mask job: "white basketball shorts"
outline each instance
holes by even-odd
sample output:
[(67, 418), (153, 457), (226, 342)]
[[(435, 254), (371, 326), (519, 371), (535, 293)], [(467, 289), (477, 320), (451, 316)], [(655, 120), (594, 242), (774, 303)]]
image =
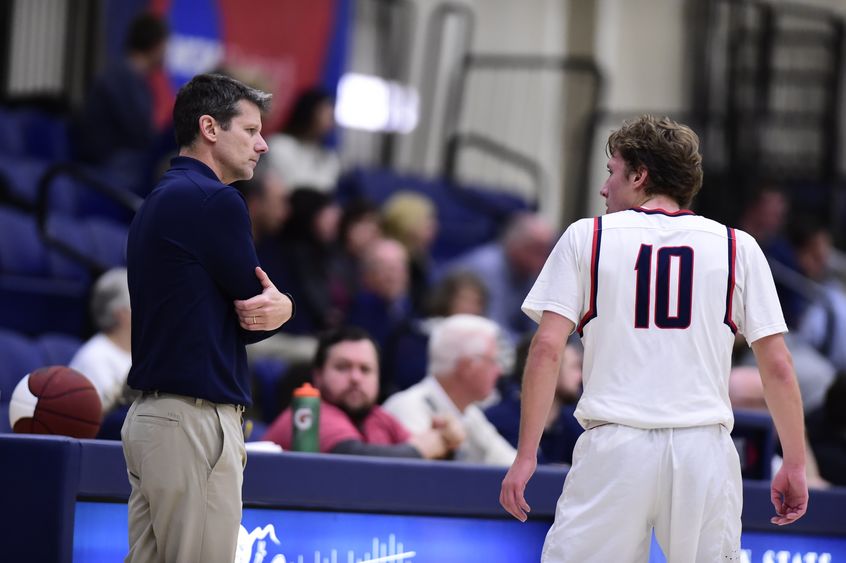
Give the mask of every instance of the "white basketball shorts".
[(720, 425), (685, 428), (657, 429), (642, 429), (607, 423), (584, 432), (576, 444), (573, 461), (556, 508), (555, 520), (546, 537), (542, 558), (543, 563), (596, 562), (642, 563), (648, 561), (652, 529), (669, 563), (706, 563), (740, 561), (742, 484), (738, 454), (727, 429)]

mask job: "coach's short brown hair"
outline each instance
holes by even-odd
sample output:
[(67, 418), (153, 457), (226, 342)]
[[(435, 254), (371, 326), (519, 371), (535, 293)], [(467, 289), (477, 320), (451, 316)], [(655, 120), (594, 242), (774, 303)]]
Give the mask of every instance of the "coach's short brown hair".
[(703, 175), (702, 168), (702, 158), (699, 152), (699, 139), (695, 132), (687, 126), (676, 122), (666, 117), (659, 118), (649, 115), (642, 115), (637, 119), (625, 122), (621, 128), (611, 133), (607, 142), (606, 151), (611, 157), (616, 151), (625, 162), (628, 171), (634, 171), (643, 166), (648, 170), (648, 181), (644, 191), (649, 196), (661, 194), (671, 197), (683, 208), (687, 208), (701, 187)]

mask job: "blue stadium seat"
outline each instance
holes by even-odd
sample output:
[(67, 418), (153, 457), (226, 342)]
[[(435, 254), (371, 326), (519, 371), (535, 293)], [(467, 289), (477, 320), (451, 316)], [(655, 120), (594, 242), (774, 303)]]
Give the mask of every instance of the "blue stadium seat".
[(24, 154), (25, 150), (24, 140), (19, 131), (19, 123), (20, 119), (18, 113), (4, 108), (0, 108), (0, 155), (10, 155), (19, 156)]
[(47, 276), (49, 271), (47, 253), (42, 243), (35, 220), (31, 216), (17, 210), (5, 207), (0, 207), (0, 273), (7, 274), (37, 276)]
[(42, 354), (44, 365), (68, 365), (75, 354), (82, 344), (80, 339), (69, 335), (53, 333), (48, 333), (40, 336), (36, 342), (36, 346)]
[(8, 403), (15, 386), (28, 373), (44, 365), (43, 357), (38, 348), (34, 343), (24, 336), (11, 331), (0, 329), (0, 403)]
[(382, 393), (387, 394), (406, 389), (422, 380), (426, 374), (428, 366), (428, 348), (429, 336), (420, 326), (418, 322), (413, 321), (402, 324), (389, 338), (388, 343), (383, 351), (382, 366)]
[(106, 219), (90, 218), (83, 221), (83, 228), (87, 231), (91, 241), (94, 255), (98, 261), (110, 267), (125, 266), (126, 262), (126, 243), (128, 232), (127, 227)]
[(268, 425), (261, 421), (251, 418), (246, 418), (244, 422), (243, 428), (246, 442), (252, 442), (261, 441), (268, 428)]
[[(62, 242), (103, 269), (125, 265), (126, 259), (126, 247), (127, 227), (109, 220), (96, 218), (77, 218), (56, 214), (49, 217), (47, 223), (47, 232), (50, 237)], [(53, 257), (50, 261), (51, 268), (58, 273), (71, 275), (79, 268), (69, 264), (58, 257)]]
[(70, 148), (68, 122), (65, 117), (58, 116), (34, 109), (19, 110), (19, 134), (23, 141), (23, 148), (24, 154), (37, 158), (53, 160), (66, 160), (70, 158)]
[(530, 209), (529, 204), (518, 197), (489, 190), (482, 186), (461, 186), (436, 178), (427, 178), (381, 169), (364, 169), (358, 168), (344, 175), (338, 184), (338, 197), (343, 202), (358, 197), (364, 197), (380, 206), (394, 193), (401, 190), (408, 190), (421, 193), (431, 198), (438, 211), (439, 233), (432, 249), (432, 255), (436, 262), (444, 262), (496, 237), (508, 216), (517, 211)]
[(251, 366), (256, 393), (255, 398), (261, 414), (262, 419), (266, 422), (272, 421), (281, 411), (279, 400), (279, 383), (284, 377), (289, 365), (281, 359), (267, 358), (256, 360)]
[[(0, 155), (0, 198), (16, 206), (31, 211), (36, 209), (39, 184), (53, 162), (48, 160)], [(50, 197), (48, 206), (50, 210), (70, 214), (79, 214), (80, 201), (85, 192), (85, 187), (66, 175), (55, 177), (51, 184)]]
[(0, 274), (0, 327), (31, 335), (37, 335), (46, 332), (59, 332), (71, 334), (80, 334), (86, 329), (88, 321), (87, 306), (88, 284), (81, 281), (53, 279), (36, 277), (8, 276)]
[(87, 316), (86, 311), (87, 291), (90, 280), (86, 271), (55, 252), (45, 248), (33, 217), (18, 210), (0, 207), (0, 326), (29, 334), (37, 334), (47, 331), (59, 331), (77, 334), (85, 327)]

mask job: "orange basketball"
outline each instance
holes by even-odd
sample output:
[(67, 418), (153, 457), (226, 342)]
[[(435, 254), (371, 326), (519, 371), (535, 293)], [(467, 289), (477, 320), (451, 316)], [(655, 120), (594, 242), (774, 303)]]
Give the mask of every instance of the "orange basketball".
[(99, 430), (102, 417), (102, 408), (100, 399), (96, 389), (84, 375), (70, 368), (63, 366), (51, 366), (38, 369), (27, 375), (18, 383), (11, 397), (9, 407), (10, 423), (15, 433), (55, 434), (79, 438), (94, 438)]

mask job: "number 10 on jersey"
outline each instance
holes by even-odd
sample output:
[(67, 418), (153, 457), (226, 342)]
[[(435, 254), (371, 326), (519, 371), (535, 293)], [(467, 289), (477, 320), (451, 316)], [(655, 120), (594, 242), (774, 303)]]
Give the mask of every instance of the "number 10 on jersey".
[[(654, 310), (653, 320), (656, 327), (662, 329), (685, 329), (690, 326), (692, 310), (693, 263), (694, 253), (692, 248), (685, 246), (674, 246), (662, 247), (657, 250), (657, 257), (653, 265), (653, 245), (642, 244), (635, 263), (636, 279), (635, 312), (635, 328), (650, 328), (650, 313)], [(674, 283), (677, 289), (676, 300), (671, 311), (671, 287)], [(650, 290), (654, 286), (654, 293)]]

